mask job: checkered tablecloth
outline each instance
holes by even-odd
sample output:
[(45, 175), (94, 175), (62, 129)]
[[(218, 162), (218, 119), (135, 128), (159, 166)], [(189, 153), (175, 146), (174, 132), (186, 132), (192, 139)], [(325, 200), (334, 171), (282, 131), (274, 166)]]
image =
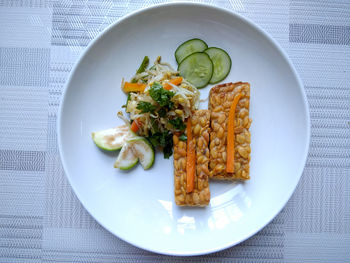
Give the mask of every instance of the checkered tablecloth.
[(132, 11), (163, 1), (99, 0), (0, 0), (0, 262), (176, 262), (180, 261), (217, 262), (350, 262), (350, 2), (346, 0), (327, 1), (287, 0), (266, 1), (262, 0), (210, 0), (209, 4), (220, 6), (237, 12), (253, 20), (274, 37), (287, 52), (297, 69), (304, 83), (310, 107), (312, 134), (309, 155), (303, 175), (294, 195), (283, 210), (272, 222), (256, 235), (238, 246), (205, 256), (184, 258), (159, 255), (136, 248), (122, 241), (105, 230), (87, 213), (75, 196), (64, 174), (58, 153), (56, 128), (57, 112), (65, 82), (72, 67), (89, 42), (107, 26)]

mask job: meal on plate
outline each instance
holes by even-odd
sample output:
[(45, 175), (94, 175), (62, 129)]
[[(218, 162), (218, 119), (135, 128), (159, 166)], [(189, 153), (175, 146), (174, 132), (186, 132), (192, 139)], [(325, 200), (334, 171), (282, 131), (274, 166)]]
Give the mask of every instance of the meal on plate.
[(210, 89), (208, 110), (198, 110), (200, 102), (200, 93), (198, 89), (203, 88), (209, 84), (215, 84), (226, 78), (231, 68), (231, 60), (228, 54), (220, 48), (210, 47), (203, 41), (199, 39), (191, 39), (180, 45), (175, 52), (175, 58), (178, 64), (177, 70), (173, 69), (171, 65), (162, 61), (160, 56), (149, 68), (149, 57), (145, 57), (133, 78), (129, 82), (122, 80), (122, 90), (128, 95), (124, 107), (128, 117), (119, 111), (118, 116), (124, 121), (125, 125), (92, 133), (93, 140), (98, 147), (104, 150), (110, 151), (121, 150), (113, 167), (128, 171), (139, 162), (144, 169), (152, 168), (155, 158), (155, 149), (162, 149), (165, 158), (169, 158), (174, 152), (174, 173), (175, 203), (180, 206), (206, 206), (210, 202), (209, 179), (232, 180), (249, 180), (250, 144), (250, 134), (249, 129), (251, 122), (249, 115), (250, 85), (243, 82), (220, 84)]

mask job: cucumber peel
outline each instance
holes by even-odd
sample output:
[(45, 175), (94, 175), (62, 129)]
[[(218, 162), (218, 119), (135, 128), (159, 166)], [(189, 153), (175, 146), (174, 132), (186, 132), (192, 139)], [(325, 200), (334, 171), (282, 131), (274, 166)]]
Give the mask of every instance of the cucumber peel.
[(152, 145), (148, 141), (148, 140), (142, 137), (137, 136), (133, 137), (126, 141), (113, 167), (124, 170), (128, 170), (135, 166), (139, 161), (144, 170), (151, 168), (154, 163), (155, 155), (154, 149)]
[(203, 40), (196, 38), (185, 41), (176, 49), (175, 53), (175, 57), (178, 64), (182, 62), (186, 57), (196, 52), (202, 52), (208, 48), (208, 46)]
[(113, 151), (121, 149), (122, 147), (129, 138), (133, 136), (130, 132), (130, 128), (126, 125), (122, 125), (117, 127), (100, 131), (92, 133), (92, 138), (95, 144), (101, 149), (108, 151)]
[(117, 159), (114, 164), (114, 167), (123, 170), (128, 170), (132, 168), (138, 163), (138, 159), (137, 156), (135, 156), (130, 145), (131, 144), (126, 143), (122, 148), (122, 149), (119, 154)]
[(197, 88), (202, 88), (206, 86), (209, 82), (212, 76), (213, 72), (213, 64), (208, 54), (201, 52), (196, 52), (186, 57), (178, 66), (178, 70), (183, 77)]
[(227, 52), (222, 49), (215, 47), (211, 47), (207, 49), (204, 52), (208, 54), (213, 63), (214, 71), (213, 69), (213, 74), (210, 80), (209, 84), (214, 84), (219, 82), (226, 78), (226, 77), (229, 73), (231, 68), (231, 59)]
[(146, 139), (142, 137), (137, 137), (129, 140), (127, 143), (130, 144), (133, 150), (134, 154), (138, 159), (143, 168), (143, 169), (147, 170), (147, 169), (151, 168), (154, 163), (155, 158), (155, 154), (154, 149), (151, 143)]

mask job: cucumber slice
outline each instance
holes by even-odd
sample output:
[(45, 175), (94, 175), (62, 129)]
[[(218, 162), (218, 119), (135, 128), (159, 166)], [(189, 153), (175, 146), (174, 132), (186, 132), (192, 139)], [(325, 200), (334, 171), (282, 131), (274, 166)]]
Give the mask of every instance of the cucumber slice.
[(124, 144), (128, 138), (130, 138), (132, 135), (128, 126), (127, 125), (123, 125), (115, 128), (113, 128), (92, 133), (92, 138), (96, 145), (100, 148), (107, 151), (113, 151), (121, 149)]
[(216, 47), (207, 48), (204, 52), (208, 54), (213, 63), (214, 69), (213, 75), (212, 76), (210, 80), (210, 84), (214, 84), (219, 82), (226, 78), (226, 77), (229, 73), (231, 68), (231, 59), (227, 52), (222, 49)]
[(129, 139), (123, 147), (117, 159), (114, 164), (114, 167), (119, 169), (126, 170), (130, 169), (136, 165), (139, 160), (144, 170), (151, 168), (154, 163), (155, 155), (154, 149), (152, 145), (145, 138), (137, 136)]
[(130, 144), (133, 150), (134, 154), (138, 159), (143, 168), (143, 169), (147, 170), (147, 169), (151, 168), (154, 163), (155, 155), (154, 149), (153, 147), (148, 140), (142, 137), (135, 137), (137, 138), (133, 138), (128, 141), (128, 144)]
[(138, 158), (134, 153), (131, 144), (127, 143), (122, 147), (117, 159), (114, 164), (114, 167), (123, 170), (128, 170), (134, 167), (138, 162)]
[(195, 38), (196, 39), (191, 39), (183, 43), (176, 49), (175, 53), (175, 57), (178, 64), (182, 62), (182, 60), (191, 54), (197, 52), (202, 52), (208, 48), (208, 46), (203, 40)]
[(197, 52), (188, 56), (182, 61), (178, 67), (178, 71), (179, 71), (181, 76), (183, 77), (192, 84), (198, 88), (202, 88), (206, 86), (209, 82), (212, 77), (213, 71), (213, 64), (210, 58), (206, 53), (202, 52)]

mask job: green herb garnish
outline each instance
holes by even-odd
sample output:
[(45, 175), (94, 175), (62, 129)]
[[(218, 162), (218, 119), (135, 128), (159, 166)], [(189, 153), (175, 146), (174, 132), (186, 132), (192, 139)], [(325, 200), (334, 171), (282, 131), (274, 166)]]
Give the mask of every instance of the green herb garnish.
[(183, 141), (187, 141), (187, 136), (185, 134), (181, 134), (179, 137), (180, 140)]
[(157, 119), (152, 117), (150, 117), (151, 121), (152, 133), (155, 133), (159, 131), (159, 129), (157, 123)]
[(165, 108), (162, 108), (158, 111), (159, 117), (165, 117), (167, 112)]
[(149, 140), (155, 148), (159, 146), (163, 148), (163, 150), (164, 158), (168, 159), (172, 154), (173, 142), (172, 137), (172, 133), (168, 132), (170, 131), (167, 131), (163, 132), (157, 132), (148, 137)]
[(147, 112), (153, 113), (156, 108), (156, 106), (148, 102), (142, 101), (140, 101), (137, 106), (136, 108), (142, 112), (140, 113), (149, 113)]
[(172, 92), (164, 89), (160, 83), (154, 82), (149, 91), (149, 93), (153, 100), (154, 100), (162, 107), (168, 107), (170, 110), (173, 106), (174, 104), (175, 103), (171, 102), (171, 98), (176, 94)]
[(177, 117), (177, 118), (170, 120), (169, 121), (170, 124), (176, 129), (182, 131), (186, 128), (186, 126), (180, 117)]
[(165, 159), (169, 159), (169, 158), (173, 153), (173, 144), (171, 139), (171, 145), (170, 143), (166, 145), (163, 149), (163, 154)]

